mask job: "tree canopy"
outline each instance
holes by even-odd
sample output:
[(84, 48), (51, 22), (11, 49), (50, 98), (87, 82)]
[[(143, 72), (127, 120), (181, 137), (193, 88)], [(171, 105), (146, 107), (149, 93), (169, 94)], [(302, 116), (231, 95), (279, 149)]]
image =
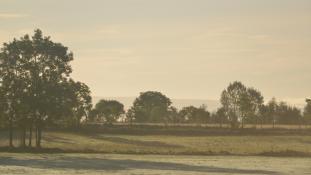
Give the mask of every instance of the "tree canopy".
[(240, 82), (235, 81), (235, 82), (229, 84), (229, 86), (222, 92), (220, 101), (222, 105), (222, 107), (224, 111), (231, 123), (232, 128), (233, 127), (237, 127), (239, 123), (241, 123), (243, 128), (244, 121), (248, 120), (256, 120), (256, 116), (259, 112), (260, 107), (263, 103), (263, 98), (260, 92), (257, 90), (253, 88), (248, 88)]
[[(48, 37), (44, 37), (40, 29), (34, 31), (34, 36), (25, 35), (19, 39), (15, 39), (8, 43), (4, 43), (1, 49), (0, 60), (0, 74), (2, 98), (3, 110), (6, 115), (6, 119), (10, 124), (10, 138), (13, 131), (14, 123), (23, 129), (23, 138), (25, 135), (27, 126), (31, 132), (34, 125), (37, 138), (36, 136), (36, 146), (41, 147), (41, 134), (43, 126), (48, 123), (55, 120), (60, 116), (76, 116), (78, 121), (82, 115), (86, 115), (87, 111), (90, 107), (91, 99), (89, 89), (85, 84), (73, 81), (70, 77), (72, 70), (70, 63), (73, 59), (73, 54), (68, 49), (60, 43), (55, 43)], [(25, 146), (25, 137), (21, 145)], [(28, 142), (31, 144), (31, 137)], [(13, 146), (10, 139), (11, 146)]]
[(95, 107), (93, 110), (93, 116), (94, 120), (98, 120), (103, 121), (108, 123), (112, 123), (117, 121), (120, 117), (121, 115), (125, 113), (124, 106), (123, 104), (115, 100), (100, 100), (95, 106)]
[(159, 122), (163, 121), (168, 120), (169, 112), (169, 108), (171, 104), (171, 100), (160, 92), (152, 91), (148, 91), (140, 94), (140, 96), (136, 98), (130, 110), (131, 110), (132, 115), (133, 119), (137, 122)]

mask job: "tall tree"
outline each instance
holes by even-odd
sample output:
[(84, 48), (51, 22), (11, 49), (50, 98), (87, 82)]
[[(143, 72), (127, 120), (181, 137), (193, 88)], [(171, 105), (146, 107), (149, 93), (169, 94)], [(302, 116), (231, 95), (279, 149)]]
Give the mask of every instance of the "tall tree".
[(247, 88), (247, 95), (245, 103), (247, 104), (244, 104), (246, 108), (245, 107), (246, 115), (246, 122), (255, 124), (255, 127), (260, 119), (260, 109), (263, 104), (264, 100), (264, 99), (260, 92), (257, 90), (253, 88)]
[[(35, 30), (34, 36), (30, 37), (27, 35), (19, 39), (14, 39), (12, 42), (4, 44), (0, 54), (0, 60), (1, 64), (0, 69), (1, 90), (5, 93), (5, 104), (7, 104), (7, 109), (10, 132), (10, 146), (12, 146), (12, 133), (13, 123), (15, 123), (24, 131), (22, 145), (25, 145), (25, 128), (27, 124), (30, 129), (30, 134), (29, 145), (31, 145), (31, 136), (33, 125), (35, 129), (36, 143), (36, 147), (41, 147), (42, 128), (46, 123), (65, 111), (64, 106), (71, 109), (66, 111), (74, 110), (79, 119), (86, 108), (90, 108), (90, 99), (88, 87), (81, 83), (71, 83), (71, 86), (63, 86), (70, 83), (70, 74), (72, 70), (69, 63), (73, 60), (73, 54), (67, 50), (68, 48), (59, 43), (55, 43), (48, 37), (43, 37), (41, 30)], [(74, 92), (71, 97), (66, 95), (69, 88), (64, 87), (72, 87)]]
[(229, 84), (229, 86), (222, 92), (220, 101), (222, 105), (222, 106), (226, 112), (226, 114), (231, 123), (231, 127), (234, 128), (238, 127), (239, 123), (244, 117), (246, 115), (244, 109), (242, 105), (242, 103), (244, 103), (245, 94), (247, 93), (247, 88), (240, 82), (235, 81), (235, 82)]
[(148, 91), (140, 94), (141, 95), (137, 98), (135, 100), (132, 107), (131, 108), (131, 112), (134, 120), (138, 122), (164, 122), (168, 120), (169, 114), (169, 108), (171, 104), (171, 100), (160, 92), (152, 91)]
[[(30, 105), (25, 102), (27, 96), (24, 94), (27, 94), (29, 85), (28, 82), (28, 72), (24, 69), (26, 64), (24, 58), (29, 54), (27, 45), (27, 41), (29, 38), (27, 35), (19, 40), (14, 39), (11, 43), (4, 43), (1, 50), (0, 59), (1, 64), (0, 69), (1, 89), (3, 93), (3, 97), (2, 102), (7, 108), (7, 116), (9, 124), (9, 146), (13, 148), (13, 133), (14, 123), (16, 122), (20, 125), (24, 133), (24, 124), (26, 119), (27, 113), (23, 109)], [(22, 140), (22, 146), (24, 146), (24, 140)], [(22, 134), (24, 137), (25, 133)]]
[(259, 91), (253, 88), (248, 88), (245, 86), (240, 82), (235, 81), (235, 82), (229, 84), (229, 86), (222, 92), (220, 101), (222, 105), (222, 108), (230, 121), (231, 125), (231, 127), (238, 127), (239, 123), (243, 124), (242, 125), (242, 129), (244, 126), (245, 122), (249, 122), (252, 121), (253, 123), (257, 123), (257, 118), (258, 120), (260, 106), (263, 105), (263, 97)]

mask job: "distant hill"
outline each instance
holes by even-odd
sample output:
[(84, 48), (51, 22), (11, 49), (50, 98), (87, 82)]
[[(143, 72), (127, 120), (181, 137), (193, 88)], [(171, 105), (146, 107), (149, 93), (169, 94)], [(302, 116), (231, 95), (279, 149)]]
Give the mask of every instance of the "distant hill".
[[(206, 105), (208, 110), (211, 111), (215, 111), (220, 105), (219, 101), (215, 100), (211, 100), (205, 99), (207, 100), (199, 99), (171, 99), (173, 104), (172, 105), (179, 109), (180, 109), (183, 107), (192, 105), (196, 107), (198, 107), (204, 104)], [(94, 96), (93, 99), (93, 104), (96, 104), (100, 99), (104, 99), (115, 100), (119, 101), (124, 104), (125, 108), (125, 109), (129, 109), (132, 105), (136, 97), (102, 97)]]

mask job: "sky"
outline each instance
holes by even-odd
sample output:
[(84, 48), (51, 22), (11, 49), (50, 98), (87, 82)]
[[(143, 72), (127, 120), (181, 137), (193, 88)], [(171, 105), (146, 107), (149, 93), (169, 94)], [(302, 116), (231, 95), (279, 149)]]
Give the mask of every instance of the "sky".
[(55, 42), (61, 42), (73, 52), (75, 59), (72, 63), (74, 79), (84, 82), (90, 87), (93, 96), (125, 97), (130, 96), (138, 96), (140, 92), (151, 90), (159, 91), (172, 98), (183, 99), (209, 99), (218, 100), (222, 91), (233, 81), (241, 81), (247, 86), (258, 88), (267, 100), (273, 97), (293, 103), (304, 103), (304, 99), (311, 96), (311, 0), (155, 0), (55, 0), (51, 1), (43, 0), (0, 0), (0, 43), (7, 42), (27, 34), (32, 34), (33, 30), (39, 28)]

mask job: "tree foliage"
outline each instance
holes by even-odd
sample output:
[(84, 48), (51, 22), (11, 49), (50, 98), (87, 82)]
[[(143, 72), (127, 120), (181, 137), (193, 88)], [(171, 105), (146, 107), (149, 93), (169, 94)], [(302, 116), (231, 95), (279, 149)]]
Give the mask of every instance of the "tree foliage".
[(263, 97), (259, 91), (253, 88), (248, 88), (240, 82), (235, 81), (235, 82), (229, 84), (229, 86), (222, 92), (220, 101), (222, 105), (222, 108), (227, 116), (231, 124), (231, 127), (237, 127), (241, 123), (243, 128), (244, 123), (247, 121), (256, 121), (259, 111), (260, 107), (263, 103)]
[[(11, 139), (14, 125), (18, 126), (23, 131), (22, 146), (25, 146), (25, 142), (26, 128), (29, 128), (31, 133), (33, 127), (35, 128), (36, 142), (37, 147), (41, 147), (41, 140), (42, 130), (44, 126), (56, 120), (65, 115), (73, 117), (79, 120), (90, 108), (91, 101), (90, 92), (88, 88), (85, 84), (73, 81), (70, 77), (72, 70), (70, 63), (73, 59), (73, 54), (67, 50), (69, 49), (60, 43), (55, 43), (48, 37), (43, 37), (41, 30), (35, 30), (33, 37), (27, 35), (4, 44), (1, 50), (0, 63), (0, 76), (1, 84), (0, 91), (2, 95), (2, 116), (5, 115), (10, 127), (10, 141)], [(31, 146), (31, 138), (29, 138), (29, 143)]]
[(182, 108), (179, 112), (180, 117), (182, 120), (182, 121), (190, 123), (207, 123), (210, 119), (210, 114), (207, 110), (205, 105), (202, 105), (202, 106), (198, 108), (193, 106), (190, 106)]
[(171, 104), (171, 100), (160, 92), (152, 91), (148, 91), (140, 94), (140, 96), (136, 98), (130, 110), (131, 110), (133, 120), (137, 122), (160, 122), (167, 121), (169, 117), (169, 108)]
[(115, 100), (100, 100), (95, 106), (95, 107), (93, 110), (93, 120), (99, 121), (103, 121), (111, 124), (111, 123), (115, 122), (119, 119), (121, 115), (125, 113), (124, 106), (123, 104)]

